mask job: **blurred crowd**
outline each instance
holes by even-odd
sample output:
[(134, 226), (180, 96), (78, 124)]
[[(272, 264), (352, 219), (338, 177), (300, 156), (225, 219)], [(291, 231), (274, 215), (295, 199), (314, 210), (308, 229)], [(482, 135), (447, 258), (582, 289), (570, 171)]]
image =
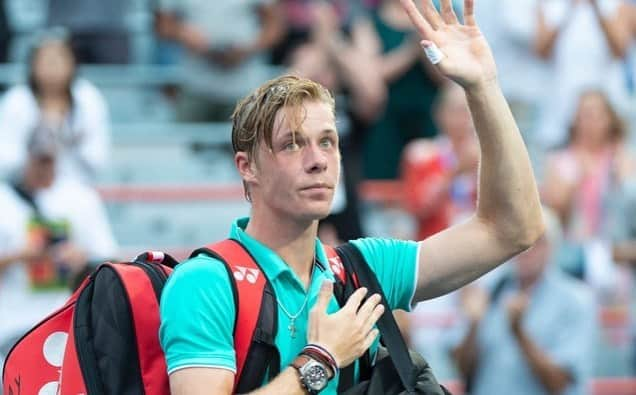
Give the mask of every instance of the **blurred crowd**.
[[(134, 64), (134, 32), (127, 23), (132, 9), (145, 6), (154, 40), (150, 64), (177, 67), (183, 72), (179, 84), (163, 91), (181, 123), (228, 122), (236, 101), (264, 81), (282, 73), (295, 73), (322, 83), (336, 95), (344, 174), (330, 216), (321, 223), (320, 237), (331, 244), (364, 236), (389, 236), (422, 240), (472, 215), (476, 203), (479, 150), (469, 108), (461, 88), (442, 78), (426, 58), (408, 19), (395, 0), (41, 0), (41, 27), (31, 32), (28, 56), (20, 58), (14, 49), (18, 33), (12, 27), (17, 1), (0, 0), (0, 62), (25, 64), (24, 83), (6, 87), (0, 102), (0, 360), (19, 335), (62, 303), (78, 280), (97, 262), (121, 257), (102, 199), (96, 191), (117, 139), (112, 133), (108, 104), (98, 86), (81, 75), (80, 65)], [(440, 373), (445, 378), (459, 377), (473, 394), (584, 393), (590, 377), (636, 375), (636, 159), (632, 134), (636, 131), (636, 0), (475, 0), (477, 20), (497, 59), (500, 81), (530, 152), (545, 207), (547, 234), (536, 246), (467, 288), (421, 305), (408, 315), (399, 317), (412, 346), (434, 361), (446, 360), (453, 373)], [(399, 198), (368, 206), (359, 192), (362, 181), (386, 182)], [(366, 228), (368, 212), (388, 220), (385, 229)], [(397, 211), (407, 225), (389, 228), (388, 218)], [(453, 0), (454, 10), (461, 17), (463, 1)]]

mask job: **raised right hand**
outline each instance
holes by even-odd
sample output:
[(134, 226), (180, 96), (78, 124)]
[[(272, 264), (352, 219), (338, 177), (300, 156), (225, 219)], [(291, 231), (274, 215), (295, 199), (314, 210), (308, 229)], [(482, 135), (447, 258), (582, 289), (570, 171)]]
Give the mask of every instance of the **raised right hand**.
[(374, 294), (362, 304), (362, 300), (367, 293), (367, 288), (360, 288), (352, 294), (345, 305), (337, 313), (329, 314), (326, 311), (333, 294), (333, 284), (326, 280), (322, 285), (317, 302), (310, 313), (308, 332), (308, 343), (321, 345), (333, 355), (339, 367), (347, 366), (360, 357), (372, 344), (380, 332), (373, 326), (384, 312), (384, 308), (380, 303), (380, 295)]

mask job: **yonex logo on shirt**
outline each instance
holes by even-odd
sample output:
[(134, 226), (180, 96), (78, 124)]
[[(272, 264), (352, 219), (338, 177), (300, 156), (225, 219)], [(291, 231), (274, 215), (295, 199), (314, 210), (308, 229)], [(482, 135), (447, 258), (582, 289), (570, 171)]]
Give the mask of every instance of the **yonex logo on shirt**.
[(234, 266), (236, 270), (233, 273), (234, 277), (237, 281), (241, 281), (246, 280), (251, 284), (255, 284), (257, 280), (260, 273), (259, 269), (252, 269), (244, 267), (238, 266)]

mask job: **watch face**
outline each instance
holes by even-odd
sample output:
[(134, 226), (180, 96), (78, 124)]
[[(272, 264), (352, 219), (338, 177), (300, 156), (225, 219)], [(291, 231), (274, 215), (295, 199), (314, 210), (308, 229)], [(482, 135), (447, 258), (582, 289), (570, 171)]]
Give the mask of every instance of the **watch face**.
[(328, 380), (326, 372), (324, 367), (319, 364), (313, 364), (306, 370), (305, 377), (305, 383), (308, 388), (315, 391), (319, 391), (325, 388), (327, 384)]

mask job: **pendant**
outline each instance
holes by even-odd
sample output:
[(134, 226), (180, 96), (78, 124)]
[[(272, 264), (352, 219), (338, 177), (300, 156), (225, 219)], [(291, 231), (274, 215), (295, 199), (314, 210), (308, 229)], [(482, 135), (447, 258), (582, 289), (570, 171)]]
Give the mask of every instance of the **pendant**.
[(296, 336), (295, 334), (296, 332), (295, 323), (295, 319), (291, 319), (289, 324), (288, 329), (290, 333), (290, 337), (293, 338), (297, 337)]

